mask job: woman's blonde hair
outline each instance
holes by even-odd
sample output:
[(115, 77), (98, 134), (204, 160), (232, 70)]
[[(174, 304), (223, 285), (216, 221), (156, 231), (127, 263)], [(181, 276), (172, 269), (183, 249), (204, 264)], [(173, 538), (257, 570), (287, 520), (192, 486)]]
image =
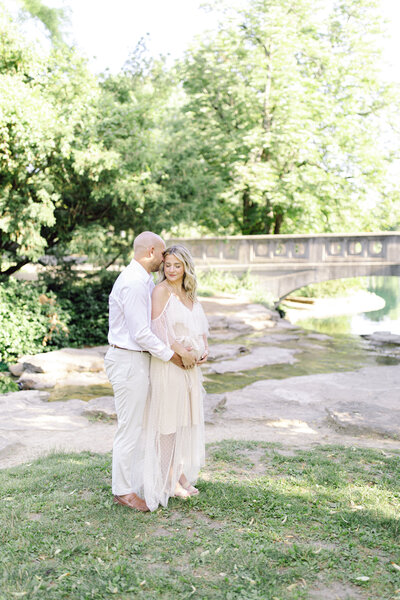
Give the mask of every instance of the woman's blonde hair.
[[(188, 249), (181, 245), (174, 245), (167, 248), (163, 253), (164, 259), (169, 255), (173, 255), (184, 264), (183, 287), (192, 302), (196, 302), (197, 281), (195, 273), (194, 261)], [(160, 266), (158, 277), (158, 282), (162, 282), (166, 279), (164, 271), (164, 261)]]

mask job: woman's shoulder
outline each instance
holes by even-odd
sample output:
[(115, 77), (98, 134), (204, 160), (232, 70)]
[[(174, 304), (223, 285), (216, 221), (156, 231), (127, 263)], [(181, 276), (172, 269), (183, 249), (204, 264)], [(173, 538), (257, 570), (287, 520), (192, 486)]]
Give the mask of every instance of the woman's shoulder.
[(167, 300), (171, 294), (170, 291), (164, 281), (162, 282), (157, 284), (154, 288), (152, 294), (153, 299), (157, 299), (161, 300), (163, 299)]

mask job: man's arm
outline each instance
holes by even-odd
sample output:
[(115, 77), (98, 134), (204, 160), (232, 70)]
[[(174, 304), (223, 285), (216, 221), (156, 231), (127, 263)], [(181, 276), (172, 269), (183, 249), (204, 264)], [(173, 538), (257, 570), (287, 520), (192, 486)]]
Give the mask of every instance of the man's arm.
[(123, 306), (125, 318), (130, 336), (142, 348), (158, 358), (166, 362), (170, 360), (174, 355), (174, 351), (161, 341), (151, 330), (148, 323), (148, 305), (149, 299), (148, 292), (145, 285), (139, 284), (125, 288), (122, 297)]

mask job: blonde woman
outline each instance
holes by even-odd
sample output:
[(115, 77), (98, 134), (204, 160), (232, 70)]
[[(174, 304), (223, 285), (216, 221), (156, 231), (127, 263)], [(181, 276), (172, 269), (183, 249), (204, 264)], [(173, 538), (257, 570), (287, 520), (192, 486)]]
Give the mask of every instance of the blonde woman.
[[(185, 369), (152, 356), (150, 368), (150, 389), (145, 410), (142, 437), (142, 461), (135, 464), (133, 478), (136, 493), (144, 498), (149, 510), (155, 510), (160, 504), (166, 506), (171, 495), (186, 498), (199, 493), (194, 486), (200, 469), (204, 462), (204, 430), (202, 377), (199, 366), (207, 361), (208, 351), (207, 337), (208, 325), (203, 309), (196, 296), (197, 284), (192, 256), (184, 246), (176, 245), (166, 249), (159, 273), (159, 282), (152, 293), (152, 331), (172, 350), (180, 354), (184, 365), (189, 364)], [(190, 369), (190, 359), (195, 356), (196, 366)]]

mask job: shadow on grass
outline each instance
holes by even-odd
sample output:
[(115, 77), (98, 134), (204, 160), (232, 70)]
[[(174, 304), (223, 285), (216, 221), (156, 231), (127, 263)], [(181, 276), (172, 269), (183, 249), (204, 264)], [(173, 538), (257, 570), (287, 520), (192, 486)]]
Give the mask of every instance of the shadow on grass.
[[(199, 483), (201, 495), (187, 502), (172, 498), (167, 509), (160, 509), (151, 514), (137, 513), (112, 504), (110, 488), (110, 456), (89, 454), (55, 454), (28, 465), (0, 472), (0, 486), (2, 498), (0, 600), (18, 597), (55, 599), (202, 598), (280, 599), (309, 598), (311, 591), (333, 582), (339, 582), (351, 598), (391, 598), (398, 586), (398, 575), (391, 563), (398, 563), (399, 499), (396, 483), (399, 473), (399, 456), (384, 456), (380, 451), (344, 449), (336, 447), (322, 448), (288, 457), (279, 454), (279, 448), (263, 443), (234, 441), (211, 445), (207, 466)], [(263, 472), (254, 474), (254, 457), (261, 461)]]

